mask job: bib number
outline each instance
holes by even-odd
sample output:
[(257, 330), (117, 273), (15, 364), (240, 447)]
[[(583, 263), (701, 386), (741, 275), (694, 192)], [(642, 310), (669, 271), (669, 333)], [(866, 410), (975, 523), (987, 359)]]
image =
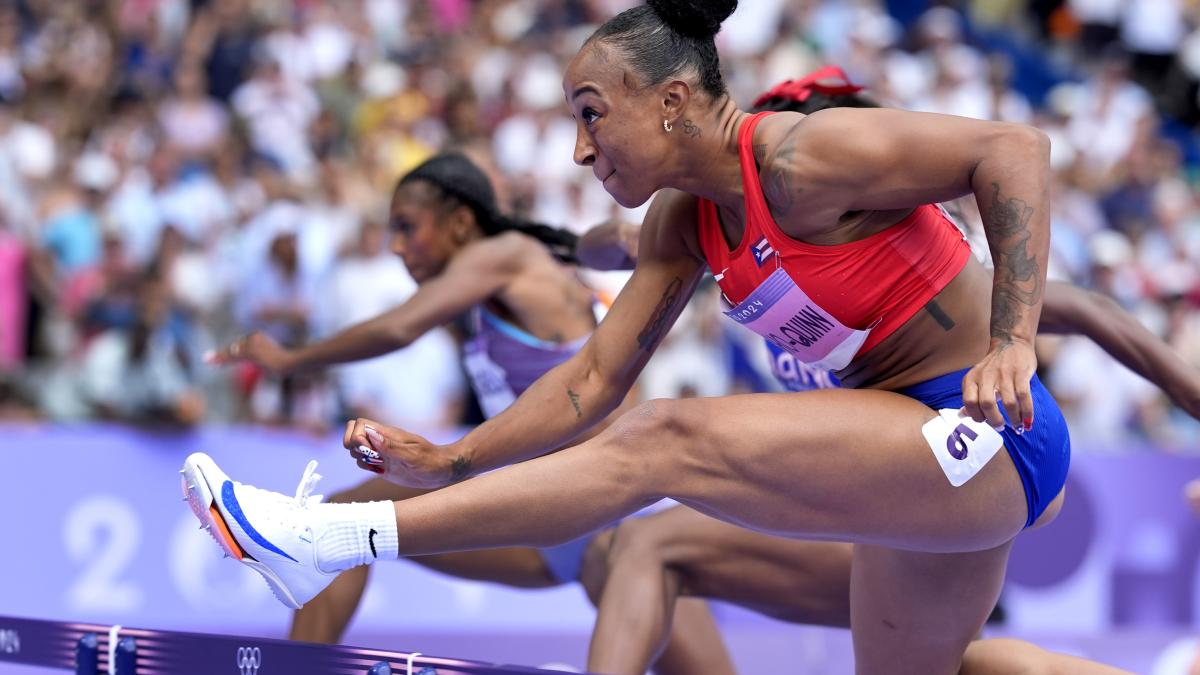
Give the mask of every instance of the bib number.
[(968, 417), (961, 415), (958, 409), (944, 409), (939, 411), (938, 416), (923, 425), (922, 432), (935, 457), (952, 486), (960, 487), (976, 475), (995, 455), (1003, 445), (1003, 437), (985, 422), (977, 422)]

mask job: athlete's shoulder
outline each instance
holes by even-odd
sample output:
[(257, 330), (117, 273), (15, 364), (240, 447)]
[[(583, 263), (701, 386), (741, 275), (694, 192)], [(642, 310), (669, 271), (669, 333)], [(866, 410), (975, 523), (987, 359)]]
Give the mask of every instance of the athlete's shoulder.
[(867, 181), (847, 170), (847, 165), (855, 162), (853, 150), (858, 141), (846, 141), (847, 136), (869, 133), (860, 114), (864, 109), (835, 108), (817, 111), (812, 114), (782, 113), (768, 117), (755, 135), (755, 149), (760, 165), (759, 176), (763, 194), (777, 222), (793, 227), (793, 236), (804, 230), (825, 227), (835, 223), (848, 210), (847, 203), (854, 195), (862, 190)]
[[(687, 255), (703, 260), (697, 237), (700, 199), (694, 195), (674, 189), (667, 188), (659, 191), (655, 196), (644, 219), (640, 244), (639, 258), (652, 251), (664, 256)], [(646, 246), (653, 246), (649, 251)]]
[(543, 244), (531, 236), (515, 231), (507, 231), (479, 239), (468, 244), (459, 255), (481, 271), (503, 272), (517, 272), (530, 262), (541, 257), (553, 258)]

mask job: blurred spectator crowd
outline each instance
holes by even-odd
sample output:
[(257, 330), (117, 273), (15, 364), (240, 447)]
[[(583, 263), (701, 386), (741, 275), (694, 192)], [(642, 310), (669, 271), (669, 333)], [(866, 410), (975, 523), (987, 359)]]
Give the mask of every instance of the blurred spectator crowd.
[[(507, 208), (577, 232), (611, 217), (640, 218), (617, 207), (589, 173), (571, 163), (576, 128), (564, 106), (560, 80), (566, 62), (597, 23), (634, 3), (625, 0), (0, 0), (0, 418), (115, 421), (150, 426), (188, 427), (202, 422), (280, 424), (323, 432), (351, 414), (422, 428), (472, 420), (451, 334), (440, 330), (400, 353), (322, 374), (277, 379), (247, 367), (211, 368), (202, 353), (244, 332), (263, 329), (286, 345), (313, 340), (403, 301), (416, 287), (387, 247), (386, 208), (395, 179), (440, 148), (461, 147), (493, 173)], [(1109, 294), (1198, 366), (1200, 357), (1200, 219), (1189, 133), (1200, 120), (1200, 3), (1183, 0), (971, 0), (941, 4), (866, 0), (744, 0), (718, 39), (730, 89), (743, 106), (772, 84), (833, 62), (887, 105), (1038, 125), (1053, 137), (1053, 275)], [(1076, 442), (1100, 447), (1195, 446), (1200, 427), (1083, 339), (1042, 340), (1042, 371), (1067, 410)], [(761, 349), (722, 323), (711, 292), (702, 293), (644, 377), (646, 395), (705, 395), (771, 387)], [(1027, 81), (1031, 64), (1041, 81), (1054, 74), (1044, 90)], [(611, 290), (621, 278), (588, 277)], [(967, 203), (967, 225), (978, 229), (978, 215)]]

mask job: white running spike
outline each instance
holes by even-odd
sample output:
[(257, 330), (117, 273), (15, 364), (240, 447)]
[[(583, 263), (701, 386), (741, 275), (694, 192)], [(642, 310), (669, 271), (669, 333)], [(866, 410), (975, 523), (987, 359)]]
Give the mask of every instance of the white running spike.
[[(337, 576), (337, 572), (324, 572), (318, 567), (315, 542), (330, 529), (329, 516), (317, 512), (329, 507), (320, 504), (320, 496), (311, 494), (316, 478), (313, 465), (308, 466), (295, 495), (287, 496), (234, 482), (205, 454), (195, 453), (186, 459), (184, 483), (195, 486), (189, 492), (189, 506), (227, 556), (236, 558), (262, 575), (274, 594), (289, 608), (297, 609), (320, 592)], [(233, 489), (232, 500), (239, 515), (235, 518), (223, 498), (213, 498), (231, 484)], [(260, 535), (252, 538), (246, 533), (250, 522)]]

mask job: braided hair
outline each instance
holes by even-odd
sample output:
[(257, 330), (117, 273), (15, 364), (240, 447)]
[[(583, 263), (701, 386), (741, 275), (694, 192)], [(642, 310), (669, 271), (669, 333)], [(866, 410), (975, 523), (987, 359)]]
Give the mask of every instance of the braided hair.
[(501, 213), (497, 207), (495, 193), (492, 184), (484, 172), (464, 155), (456, 152), (446, 152), (437, 155), (419, 165), (400, 180), (396, 188), (420, 181), (430, 185), (439, 191), (445, 198), (454, 200), (471, 210), (477, 223), (486, 236), (492, 236), (508, 231), (517, 231), (537, 239), (547, 246), (555, 257), (564, 262), (576, 262), (574, 252), (578, 238), (575, 233)]

